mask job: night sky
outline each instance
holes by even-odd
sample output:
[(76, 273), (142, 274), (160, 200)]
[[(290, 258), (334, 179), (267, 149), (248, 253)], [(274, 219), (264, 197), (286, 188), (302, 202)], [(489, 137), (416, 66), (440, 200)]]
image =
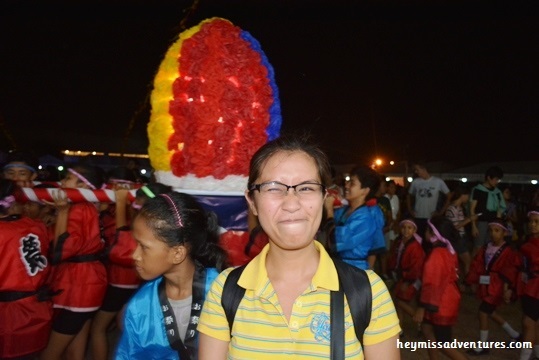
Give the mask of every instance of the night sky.
[[(275, 70), (282, 108), (284, 132), (306, 130), (318, 139), (335, 164), (366, 162), (376, 155), (397, 160), (414, 159), (447, 162), (458, 167), (484, 161), (536, 160), (539, 129), (539, 15), (532, 7), (533, 2), (491, 1), (442, 2), (372, 1), (294, 1), (200, 0), (196, 9), (187, 19), (186, 27), (194, 26), (203, 19), (215, 16), (226, 18), (258, 39)], [(147, 152), (146, 127), (149, 111), (147, 100), (155, 73), (168, 47), (181, 31), (180, 23), (192, 1), (79, 1), (76, 5), (44, 0), (40, 1), (4, 1), (0, 7), (0, 115), (1, 119), (0, 150), (16, 147), (57, 154), (59, 149)]]

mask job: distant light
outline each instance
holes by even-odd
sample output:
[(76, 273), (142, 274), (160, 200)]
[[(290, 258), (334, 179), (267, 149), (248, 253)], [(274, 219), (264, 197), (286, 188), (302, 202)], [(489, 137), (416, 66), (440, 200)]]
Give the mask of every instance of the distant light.
[(390, 177), (386, 177), (385, 179), (386, 181), (390, 181), (392, 179)]
[(64, 169), (64, 167), (60, 165), (60, 166), (57, 167), (58, 171), (63, 171)]
[(98, 152), (94, 151), (93, 150), (92, 155), (96, 155), (97, 153)]
[(390, 165), (394, 165), (396, 163), (394, 161), (390, 161)]
[(465, 183), (469, 180), (465, 177), (464, 177), (460, 179), (462, 180), (461, 181), (464, 183)]
[(39, 170), (42, 170), (43, 168), (42, 164), (41, 166), (40, 164), (38, 167)]
[(69, 150), (65, 150), (64, 154), (65, 152), (65, 154), (69, 154), (70, 151)]
[(539, 183), (538, 182), (537, 180), (531, 180), (531, 184), (535, 185)]
[(381, 159), (377, 158), (375, 161), (375, 164), (378, 166), (382, 165), (382, 163), (383, 163)]
[(350, 179), (351, 179), (349, 175), (348, 175), (346, 176), (345, 177), (345, 181), (350, 181)]
[(413, 180), (413, 178), (412, 177), (408, 177), (407, 180), (410, 184)]
[(141, 169), (140, 172), (142, 175), (145, 175), (147, 171), (146, 169)]

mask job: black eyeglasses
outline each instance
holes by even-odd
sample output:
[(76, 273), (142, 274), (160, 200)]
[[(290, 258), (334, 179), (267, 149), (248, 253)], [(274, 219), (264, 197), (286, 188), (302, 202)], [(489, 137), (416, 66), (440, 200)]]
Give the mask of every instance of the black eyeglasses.
[(258, 190), (261, 195), (265, 197), (280, 199), (285, 197), (288, 193), (288, 189), (293, 189), (295, 194), (301, 198), (308, 199), (317, 197), (324, 193), (326, 189), (324, 185), (314, 182), (305, 182), (294, 185), (287, 185), (277, 181), (272, 181), (259, 184), (254, 184), (250, 189), (251, 191)]

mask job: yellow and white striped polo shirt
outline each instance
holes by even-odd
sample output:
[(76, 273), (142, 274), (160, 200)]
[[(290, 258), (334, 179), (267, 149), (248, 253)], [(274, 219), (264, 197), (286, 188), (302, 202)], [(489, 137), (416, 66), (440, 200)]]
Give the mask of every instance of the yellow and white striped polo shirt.
[[(279, 304), (278, 297), (267, 275), (265, 260), (269, 249), (268, 244), (260, 254), (249, 263), (237, 283), (246, 289), (245, 295), (238, 307), (232, 329), (232, 340), (230, 340), (230, 333), (227, 320), (221, 305), (221, 296), (225, 280), (232, 268), (223, 271), (213, 283), (205, 301), (198, 327), (199, 332), (224, 341), (230, 341), (228, 359), (276, 359), (280, 358), (295, 359), (328, 359), (330, 351), (330, 290), (338, 290), (338, 275), (332, 260), (321, 244), (315, 241), (315, 245), (320, 253), (320, 262), (311, 284), (294, 303), (290, 320), (287, 321)], [(371, 345), (384, 341), (400, 332), (399, 323), (392, 300), (383, 281), (373, 271), (367, 271), (372, 288), (372, 310), (370, 323), (364, 334), (364, 345)], [(364, 359), (360, 344), (356, 337), (349, 308), (345, 300), (345, 358)]]

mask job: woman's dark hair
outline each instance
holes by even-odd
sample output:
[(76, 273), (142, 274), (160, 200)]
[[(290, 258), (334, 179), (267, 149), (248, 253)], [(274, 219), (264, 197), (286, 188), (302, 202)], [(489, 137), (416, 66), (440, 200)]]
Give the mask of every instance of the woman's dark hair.
[[(7, 198), (14, 195), (17, 188), (17, 186), (15, 182), (10, 180), (4, 179), (0, 179), (0, 201), (6, 201), (6, 197)], [(0, 203), (0, 215), (7, 215), (9, 207), (11, 207), (11, 204), (7, 204), (10, 202), (6, 202), (6, 204)]]
[(331, 170), (329, 161), (327, 155), (306, 135), (302, 136), (282, 136), (263, 145), (252, 157), (250, 163), (250, 168), (248, 182), (248, 189), (251, 189), (257, 179), (260, 177), (262, 169), (269, 158), (279, 152), (302, 152), (308, 155), (315, 161), (318, 171), (321, 183), (326, 187), (331, 184)]
[(212, 212), (206, 212), (193, 196), (177, 192), (171, 192), (154, 197), (146, 201), (137, 216), (142, 217), (155, 236), (171, 247), (183, 245), (187, 248), (191, 259), (198, 261), (205, 267), (214, 267), (222, 271), (226, 266), (226, 253), (219, 245), (219, 228), (216, 215)]
[(350, 177), (355, 176), (357, 177), (361, 184), (361, 188), (369, 188), (370, 190), (365, 199), (365, 200), (369, 200), (375, 197), (378, 190), (380, 186), (381, 180), (381, 176), (374, 170), (368, 166), (364, 165), (360, 165), (355, 167), (350, 171), (349, 175)]
[(80, 164), (70, 167), (75, 171), (81, 175), (93, 185), (96, 189), (100, 189), (105, 181), (105, 174), (104, 170), (98, 167), (90, 165), (84, 164)]
[[(155, 182), (151, 183), (149, 183), (145, 185), (144, 186), (150, 190), (155, 196), (167, 193), (172, 192), (172, 187), (161, 183)], [(139, 188), (136, 192), (135, 194), (136, 198), (140, 198), (146, 201), (151, 198), (141, 189), (143, 188)]]
[(33, 172), (37, 172), (38, 166), (38, 159), (30, 153), (22, 151), (14, 151), (9, 153), (6, 160), (6, 164), (15, 163), (22, 163), (32, 168)]
[(459, 185), (452, 191), (451, 195), (451, 199), (453, 200), (457, 200), (463, 195), (468, 195), (470, 194), (470, 190), (469, 186), (463, 185)]
[(448, 240), (454, 245), (460, 237), (459, 233), (452, 222), (444, 216), (435, 216), (430, 219), (431, 224), (437, 229), (441, 236), (442, 236)]

